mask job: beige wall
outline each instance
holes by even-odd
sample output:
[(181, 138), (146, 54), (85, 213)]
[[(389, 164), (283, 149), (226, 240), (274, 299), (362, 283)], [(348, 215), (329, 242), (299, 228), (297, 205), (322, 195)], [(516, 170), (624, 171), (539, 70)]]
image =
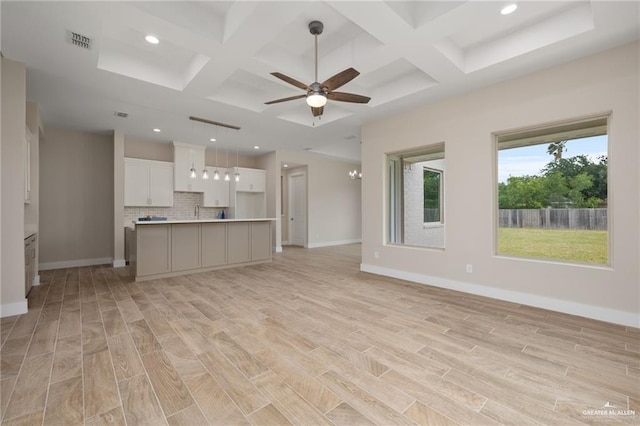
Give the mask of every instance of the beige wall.
[[(25, 228), (38, 233), (39, 225), (39, 213), (40, 209), (39, 200), (39, 196), (40, 192), (39, 187), (39, 165), (40, 159), (39, 150), (40, 144), (43, 140), (44, 128), (38, 106), (35, 102), (27, 102), (26, 107), (26, 123), (31, 133), (30, 162), (30, 203), (24, 205), (24, 218)], [(34, 261), (37, 266), (39, 262), (39, 244), (36, 244), (35, 260)], [(39, 284), (39, 276), (36, 270), (35, 284)]]
[[(161, 161), (174, 162), (174, 157), (173, 146), (172, 142), (156, 142), (125, 136), (125, 147), (124, 156), (128, 158), (137, 158)], [(205, 164), (208, 166), (226, 167), (227, 161), (226, 150), (218, 149), (218, 164), (216, 164), (215, 151), (214, 146), (207, 146), (205, 153)], [(252, 156), (238, 155), (238, 167), (256, 168), (257, 157)], [(229, 152), (228, 161), (229, 167), (236, 167), (236, 158), (235, 151)]]
[(114, 251), (114, 152), (112, 135), (102, 135), (71, 130), (47, 128), (47, 142), (41, 146), (40, 158), (41, 188), (40, 201), (41, 205), (40, 226), (40, 269), (101, 263), (111, 263)]
[[(363, 238), (362, 269), (368, 271), (576, 314), (638, 326), (640, 306), (638, 258), (639, 254), (639, 201), (640, 189), (638, 172), (639, 144), (639, 94), (638, 44), (632, 44), (404, 113), (394, 117), (365, 125), (363, 129)], [(494, 132), (602, 113), (612, 110), (609, 137), (611, 243), (612, 267), (583, 266), (499, 257), (494, 254), (495, 223)], [(386, 209), (385, 203), (386, 181), (385, 153), (445, 141), (447, 154), (446, 247), (445, 251), (385, 245)], [(473, 264), (473, 275), (465, 272), (465, 264)]]
[(24, 262), (24, 151), (26, 112), (26, 70), (24, 64), (1, 58), (1, 114), (0, 175), (1, 194), (0, 217), (1, 248), (0, 289), (0, 316), (16, 315), (27, 312), (27, 305), (24, 292), (25, 288)]
[(171, 142), (154, 142), (131, 137), (124, 135), (124, 157), (131, 158), (138, 158), (161, 161), (173, 162), (173, 146)]
[(254, 168), (258, 168), (258, 157), (254, 156), (238, 155), (237, 164), (236, 163), (236, 157), (235, 152), (229, 152), (228, 163), (227, 162), (226, 152), (222, 150), (218, 150), (218, 160), (216, 165), (215, 149), (210, 146), (206, 148), (205, 155), (205, 166), (211, 166), (226, 167), (227, 163), (231, 167), (240, 166), (238, 167)]
[(266, 170), (266, 213), (268, 217), (277, 219), (272, 226), (272, 239), (273, 251), (278, 252), (282, 251), (281, 240), (277, 237), (280, 232), (280, 205), (279, 201), (281, 196), (280, 191), (280, 174), (279, 165), (276, 152), (272, 152), (256, 158), (256, 168)]
[[(278, 167), (283, 162), (307, 166), (307, 211), (308, 215), (307, 228), (308, 232), (307, 243), (309, 247), (315, 247), (342, 244), (361, 241), (361, 180), (350, 180), (348, 172), (355, 167), (353, 163), (332, 158), (324, 155), (307, 152), (278, 151), (277, 162)], [(280, 207), (278, 198), (277, 203), (278, 212)], [(289, 220), (285, 216), (282, 220)], [(283, 205), (287, 205), (286, 199)]]
[(37, 227), (39, 220), (39, 205), (38, 201), (39, 195), (39, 147), (41, 131), (40, 120), (40, 116), (37, 104), (33, 102), (27, 102), (26, 107), (26, 122), (31, 134), (31, 177), (30, 184), (31, 190), (30, 203), (24, 205), (24, 216), (25, 226), (33, 226)]
[(113, 226), (114, 234), (113, 239), (114, 243), (113, 262), (113, 267), (121, 267), (126, 266), (125, 255), (125, 235), (122, 226), (125, 214), (124, 207), (124, 168), (125, 146), (125, 137), (122, 131), (115, 130), (113, 136), (113, 177), (114, 199), (113, 206)]

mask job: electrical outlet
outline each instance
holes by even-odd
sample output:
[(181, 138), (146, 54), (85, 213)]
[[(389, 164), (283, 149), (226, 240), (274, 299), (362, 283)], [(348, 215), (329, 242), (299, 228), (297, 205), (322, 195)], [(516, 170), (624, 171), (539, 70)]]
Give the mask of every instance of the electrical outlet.
[(473, 269), (472, 264), (466, 264), (466, 272), (468, 273), (472, 273), (473, 271)]
[(374, 258), (378, 259), (379, 257), (379, 253), (380, 252), (376, 251), (374, 253)]

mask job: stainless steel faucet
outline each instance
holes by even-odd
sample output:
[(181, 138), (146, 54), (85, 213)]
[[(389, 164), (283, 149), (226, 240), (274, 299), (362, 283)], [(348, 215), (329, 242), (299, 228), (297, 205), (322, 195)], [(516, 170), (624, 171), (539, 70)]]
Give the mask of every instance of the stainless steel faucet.
[(194, 217), (197, 219), (199, 219), (200, 208), (199, 204), (196, 204), (194, 210)]

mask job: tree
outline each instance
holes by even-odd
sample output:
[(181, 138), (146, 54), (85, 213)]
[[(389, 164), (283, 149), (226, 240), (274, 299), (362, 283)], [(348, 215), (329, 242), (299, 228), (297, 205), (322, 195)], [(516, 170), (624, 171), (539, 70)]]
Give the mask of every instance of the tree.
[(425, 168), (423, 172), (424, 218), (424, 222), (435, 222), (441, 220), (441, 214), (440, 210), (441, 202), (440, 198), (441, 190), (441, 177), (442, 173), (439, 171), (435, 171)]
[(544, 195), (544, 190), (543, 183), (544, 179), (538, 176), (519, 176), (515, 177), (509, 177), (506, 183), (499, 183), (499, 208), (504, 209), (536, 209), (546, 207), (546, 201)]
[(566, 149), (565, 144), (566, 146), (567, 140), (561, 140), (563, 141), (554, 142), (548, 145), (547, 153), (554, 156), (555, 161), (558, 161), (562, 159), (562, 154)]
[(597, 161), (593, 161), (588, 157), (584, 155), (579, 155), (566, 159), (562, 159), (548, 163), (541, 171), (543, 176), (548, 176), (556, 172), (560, 173), (567, 178), (573, 178), (583, 173), (585, 173), (591, 177), (592, 185), (582, 191), (585, 199), (600, 199), (602, 204), (607, 202), (607, 176), (608, 160), (607, 156), (598, 156)]
[(513, 177), (509, 177), (506, 183), (498, 183), (499, 209), (533, 209), (550, 207), (555, 208), (590, 208), (601, 207), (607, 203), (607, 156), (601, 156), (595, 162), (583, 154), (566, 159), (562, 158), (549, 163), (540, 171), (540, 175)]

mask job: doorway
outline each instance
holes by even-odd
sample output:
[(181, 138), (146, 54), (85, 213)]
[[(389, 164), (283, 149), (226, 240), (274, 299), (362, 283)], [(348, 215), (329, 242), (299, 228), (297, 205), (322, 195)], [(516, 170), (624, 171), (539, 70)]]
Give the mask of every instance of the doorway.
[(306, 175), (303, 170), (298, 172), (294, 172), (288, 175), (288, 228), (289, 236), (288, 240), (290, 245), (306, 247), (307, 214), (306, 209)]

